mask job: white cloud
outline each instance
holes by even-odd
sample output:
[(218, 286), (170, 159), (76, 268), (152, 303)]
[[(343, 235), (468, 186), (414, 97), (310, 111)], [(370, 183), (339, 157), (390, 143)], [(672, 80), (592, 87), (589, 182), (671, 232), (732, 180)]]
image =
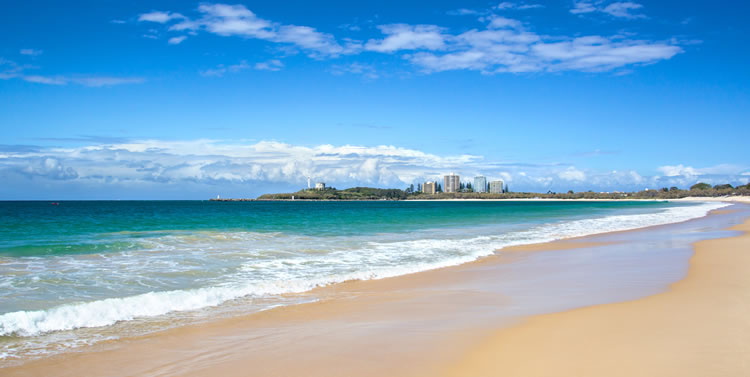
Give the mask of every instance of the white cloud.
[(657, 169), (664, 175), (668, 177), (685, 176), (690, 177), (699, 175), (698, 171), (692, 167), (680, 164), (673, 166), (662, 166)]
[(580, 71), (606, 71), (636, 64), (647, 64), (668, 59), (684, 50), (671, 42), (657, 42), (626, 39), (620, 36), (606, 37), (594, 35), (574, 38), (542, 36), (523, 29), (517, 20), (496, 17), (490, 19), (489, 29), (483, 30), (473, 29), (457, 35), (442, 34), (443, 41), (448, 41), (444, 53), (420, 51), (403, 56), (426, 72), (435, 72), (460, 69), (478, 70), (483, 73), (561, 71), (573, 70)]
[(453, 10), (448, 12), (448, 15), (459, 16), (470, 15), (474, 15), (479, 14), (479, 12), (475, 10), (465, 8), (461, 8), (459, 9)]
[[(345, 54), (356, 54), (367, 51), (391, 54), (401, 53), (403, 58), (425, 73), (431, 73), (452, 70), (475, 70), (484, 74), (573, 71), (596, 72), (619, 70), (616, 74), (631, 72), (633, 66), (650, 64), (669, 59), (682, 52), (684, 43), (676, 39), (657, 41), (636, 38), (634, 34), (609, 36), (595, 35), (571, 36), (538, 34), (532, 31), (533, 26), (513, 18), (492, 14), (492, 10), (481, 12), (465, 9), (455, 11), (451, 14), (481, 14), (479, 21), (485, 23), (485, 27), (452, 34), (448, 28), (436, 25), (395, 23), (377, 26), (383, 38), (371, 38), (365, 42), (344, 38), (337, 40), (333, 35), (319, 31), (313, 27), (283, 24), (261, 18), (243, 5), (234, 5), (203, 3), (198, 8), (199, 17), (191, 18), (168, 12), (152, 12), (149, 17), (159, 20), (181, 19), (167, 28), (171, 31), (209, 32), (217, 35), (258, 39), (281, 44), (278, 48), (293, 54), (301, 50), (314, 58), (335, 57)], [(572, 13), (603, 12), (618, 17), (637, 18), (642, 16), (632, 13), (643, 6), (630, 1), (606, 3), (602, 0), (575, 1)], [(540, 4), (502, 2), (493, 8), (503, 10), (540, 8)], [(203, 71), (204, 75), (220, 76), (225, 72), (220, 68)], [(345, 72), (342, 64), (331, 72)], [(264, 63), (259, 63), (259, 68), (265, 67)]]
[(570, 13), (576, 14), (580, 14), (589, 13), (597, 11), (597, 7), (590, 1), (576, 1), (574, 2), (574, 6), (570, 11)]
[(582, 181), (586, 180), (586, 175), (584, 172), (573, 167), (569, 167), (569, 168), (565, 170), (558, 173), (558, 177), (564, 180), (569, 181)]
[(7, 80), (20, 77), (26, 69), (35, 68), (35, 67), (28, 65), (20, 65), (13, 61), (0, 57), (0, 80)]
[(331, 72), (335, 75), (340, 75), (348, 73), (359, 75), (368, 80), (374, 80), (380, 77), (374, 65), (355, 62), (350, 64), (340, 65), (333, 65), (331, 68)]
[(20, 77), (26, 81), (34, 83), (53, 85), (66, 85), (70, 83), (76, 84), (89, 87), (102, 87), (126, 84), (136, 84), (145, 82), (145, 78), (131, 77), (119, 77), (97, 76), (52, 76), (30, 75), (25, 75)]
[(186, 36), (176, 36), (178, 37), (173, 37), (168, 40), (168, 43), (174, 45), (176, 45), (181, 43), (188, 37)]
[(138, 21), (154, 22), (163, 24), (176, 19), (185, 19), (185, 17), (178, 13), (174, 13), (158, 11), (153, 11), (149, 13), (139, 14)]
[(622, 2), (615, 2), (605, 5), (604, 6), (604, 1), (600, 0), (593, 1), (589, 0), (574, 1), (574, 7), (569, 11), (574, 14), (583, 14), (597, 12), (608, 14), (613, 17), (629, 19), (647, 18), (646, 15), (633, 13), (633, 12), (643, 8), (643, 5), (630, 1)]
[[(219, 65), (215, 68), (205, 70), (200, 72), (201, 75), (207, 77), (221, 77), (228, 73), (237, 73), (251, 68), (251, 65), (246, 61), (244, 60), (239, 63), (227, 66), (223, 65)], [(283, 63), (278, 60), (274, 59), (266, 62), (260, 62), (255, 64), (252, 68), (259, 70), (266, 70), (277, 71), (283, 67)]]
[(28, 48), (30, 49), (21, 49), (19, 53), (22, 55), (37, 56), (42, 54), (43, 52), (42, 50), (36, 49), (32, 49)]
[(510, 10), (515, 9), (522, 10), (531, 9), (542, 8), (545, 6), (541, 4), (520, 4), (512, 2), (500, 2), (495, 8), (499, 10)]
[(66, 85), (68, 82), (68, 80), (62, 77), (58, 76), (53, 77), (49, 76), (31, 75), (22, 76), (22, 79), (28, 82), (44, 84), (51, 85)]
[(630, 12), (636, 10), (643, 8), (643, 5), (632, 2), (616, 2), (606, 6), (602, 11), (615, 17), (626, 18), (630, 19), (641, 18), (646, 18), (646, 16), (642, 14), (634, 14)]
[(138, 84), (146, 82), (145, 78), (135, 77), (119, 77), (97, 76), (85, 76), (83, 77), (72, 77), (68, 79), (70, 82), (81, 85), (91, 87), (102, 87), (119, 85), (130, 84)]
[(183, 31), (188, 30), (195, 32), (202, 30), (214, 34), (227, 37), (232, 36), (247, 38), (259, 39), (282, 44), (288, 44), (306, 51), (312, 57), (335, 56), (356, 52), (361, 46), (356, 43), (339, 44), (331, 34), (320, 32), (313, 27), (278, 23), (261, 18), (243, 5), (233, 5), (204, 3), (200, 5), (197, 10), (202, 15), (194, 20), (177, 13), (159, 12), (153, 12), (139, 17), (139, 19), (147, 15), (151, 21), (165, 23), (175, 19), (181, 19), (181, 21), (170, 26), (167, 30), (174, 31)]
[(517, 29), (521, 28), (522, 25), (520, 21), (499, 16), (494, 16), (496, 17), (492, 17), (490, 23), (488, 27), (492, 29), (512, 28)]
[[(704, 174), (693, 176), (642, 176), (634, 171), (597, 172), (563, 164), (519, 164), (488, 161), (480, 156), (466, 155), (437, 155), (413, 149), (390, 146), (321, 145), (303, 146), (270, 141), (247, 143), (240, 141), (201, 140), (164, 141), (156, 140), (122, 141), (112, 138), (113, 142), (94, 142), (84, 146), (72, 148), (29, 147), (17, 148), (0, 145), (0, 180), (20, 182), (18, 187), (28, 187), (28, 182), (15, 178), (79, 182), (103, 191), (116, 186), (141, 187), (178, 186), (187, 190), (197, 185), (214, 185), (218, 187), (253, 182), (249, 187), (258, 187), (261, 183), (266, 187), (303, 187), (308, 175), (338, 187), (361, 185), (402, 188), (409, 184), (439, 179), (446, 173), (457, 172), (467, 182), (480, 173), (491, 179), (501, 178), (515, 191), (582, 191), (640, 190), (645, 187), (656, 188), (676, 186), (685, 188), (697, 182), (744, 184), (748, 178), (748, 167), (721, 165), (692, 170)], [(738, 169), (736, 174), (715, 174)], [(676, 171), (684, 172), (687, 167), (683, 166)]]
[(418, 49), (435, 50), (439, 50), (445, 47), (444, 37), (442, 33), (443, 29), (434, 25), (417, 25), (395, 24), (377, 26), (379, 30), (387, 36), (383, 39), (370, 39), (365, 45), (365, 50), (389, 53), (401, 50), (413, 50)]
[(278, 71), (284, 67), (284, 65), (280, 60), (276, 59), (274, 59), (264, 62), (259, 62), (254, 65), (255, 70), (259, 70)]
[(307, 175), (334, 182), (354, 182), (389, 185), (400, 185), (430, 169), (451, 168), (475, 161), (478, 157), (466, 155), (442, 157), (414, 150), (389, 146), (379, 146), (371, 147), (346, 145), (342, 146), (322, 145), (311, 147), (296, 146), (277, 142), (261, 142), (253, 144), (227, 143), (213, 140), (167, 141), (144, 140), (118, 144), (94, 145), (77, 148), (51, 148), (36, 152), (9, 153), (12, 157), (0, 158), (0, 171), (7, 169), (17, 171), (29, 165), (29, 161), (41, 158), (52, 159), (76, 172), (76, 178), (98, 180), (107, 177), (118, 180), (172, 182), (191, 181), (241, 181), (302, 182)]

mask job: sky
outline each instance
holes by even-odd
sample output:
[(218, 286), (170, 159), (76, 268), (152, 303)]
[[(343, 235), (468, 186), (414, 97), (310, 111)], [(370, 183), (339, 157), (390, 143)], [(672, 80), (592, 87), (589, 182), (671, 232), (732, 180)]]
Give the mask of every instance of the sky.
[(467, 182), (477, 175), (504, 180), (512, 191), (627, 191), (676, 186), (686, 188), (697, 182), (743, 184), (750, 182), (750, 48), (747, 2), (562, 0), (558, 1), (375, 1), (252, 1), (209, 2), (175, 1), (25, 1), (0, 4), (0, 200), (43, 199), (203, 199), (211, 197), (254, 197), (267, 192), (295, 191), (307, 186), (307, 177), (338, 188), (361, 186), (402, 188), (456, 172)]

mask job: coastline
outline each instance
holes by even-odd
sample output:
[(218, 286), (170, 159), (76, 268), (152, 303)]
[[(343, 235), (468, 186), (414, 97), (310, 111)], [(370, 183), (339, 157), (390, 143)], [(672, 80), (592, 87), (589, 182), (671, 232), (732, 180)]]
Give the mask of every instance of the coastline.
[[(453, 370), (464, 362), (461, 358), (473, 358), (478, 344), (485, 344), (488, 329), (498, 332), (496, 319), (480, 324), (478, 329), (466, 329), (467, 324), (434, 313), (444, 309), (448, 317), (451, 313), (445, 305), (465, 305), (470, 318), (483, 318), (476, 312), (507, 303), (508, 297), (469, 289), (456, 289), (489, 269), (511, 262), (518, 257), (517, 253), (503, 253), (463, 265), (379, 280), (348, 282), (318, 289), (313, 293), (323, 298), (319, 302), (273, 309), (252, 315), (168, 330), (138, 338), (109, 342), (93, 349), (28, 362), (18, 367), (8, 367), (3, 372), (8, 375), (34, 375), (53, 372), (57, 375), (194, 375), (211, 374), (244, 375), (249, 364), (255, 367), (253, 375), (269, 375), (283, 369), (287, 374), (328, 375), (382, 375), (386, 369), (393, 375), (432, 375), (446, 369)], [(430, 339), (410, 340), (405, 334), (377, 335), (364, 342), (360, 337), (372, 330), (373, 323), (417, 327), (417, 333)], [(582, 239), (571, 239), (544, 244), (541, 248), (558, 250), (587, 247), (609, 247), (605, 244), (585, 243), (589, 236)], [(297, 368), (286, 364), (299, 354), (307, 354)], [(440, 322), (439, 331), (426, 325), (419, 325), (426, 318)], [(211, 354), (210, 358), (197, 360), (184, 356), (190, 354)], [(387, 348), (395, 342), (400, 345), (398, 353)], [(363, 360), (360, 351), (371, 355), (375, 360)], [(362, 321), (368, 322), (369, 330), (358, 328)], [(336, 370), (331, 370), (331, 361), (337, 365)], [(510, 325), (514, 321), (508, 321), (499, 327)], [(644, 232), (640, 229), (622, 233)], [(295, 339), (299, 346), (289, 346)]]
[(566, 202), (570, 201), (577, 202), (612, 202), (633, 201), (656, 202), (718, 202), (741, 203), (750, 203), (750, 196), (731, 196), (709, 197), (698, 197), (690, 196), (681, 198), (633, 198), (625, 197), (616, 199), (594, 198), (576, 198), (572, 199), (558, 198), (505, 198), (501, 199), (491, 198), (446, 198), (424, 199), (271, 199), (241, 198), (209, 199), (206, 201), (215, 202), (322, 202), (329, 202), (333, 201), (338, 202), (398, 201), (413, 202), (471, 202), (475, 201), (480, 202), (484, 201), (513, 202), (535, 201)]
[(745, 222), (729, 229), (743, 233), (738, 236), (696, 242), (687, 277), (671, 285), (667, 291), (636, 300), (590, 307), (532, 317), (515, 327), (497, 330), (463, 355), (461, 360), (450, 367), (442, 376), (543, 376), (552, 373), (561, 376), (735, 376), (750, 375), (750, 361), (746, 358), (750, 351), (750, 323), (747, 316), (750, 311), (750, 228), (749, 217)]

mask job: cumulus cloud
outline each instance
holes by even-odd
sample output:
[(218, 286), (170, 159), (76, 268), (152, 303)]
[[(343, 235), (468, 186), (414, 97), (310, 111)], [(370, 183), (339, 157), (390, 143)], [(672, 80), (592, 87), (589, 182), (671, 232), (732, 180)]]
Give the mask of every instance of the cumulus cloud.
[(406, 55), (407, 59), (427, 72), (437, 72), (449, 70), (466, 69), (475, 70), (488, 74), (504, 72), (519, 73), (523, 72), (566, 71), (570, 70), (595, 72), (606, 71), (637, 64), (647, 64), (669, 59), (684, 50), (672, 41), (659, 42), (625, 39), (618, 36), (608, 37), (594, 35), (571, 38), (542, 36), (524, 29), (519, 21), (501, 17), (490, 18), (488, 28), (484, 30), (473, 29), (457, 35), (443, 35), (443, 41), (451, 41), (445, 49), (445, 53), (422, 51)]
[(56, 158), (49, 156), (37, 156), (26, 159), (23, 160), (23, 164), (10, 164), (7, 169), (31, 178), (38, 177), (46, 178), (54, 180), (69, 180), (78, 178), (78, 173), (71, 167), (65, 166)]
[[(670, 59), (684, 51), (678, 39), (652, 40), (638, 38), (634, 35), (547, 35), (534, 32), (532, 24), (504, 15), (498, 15), (499, 11), (539, 8), (543, 5), (512, 2), (502, 2), (490, 9), (480, 11), (461, 9), (448, 13), (460, 15), (475, 14), (485, 26), (456, 33), (445, 27), (437, 25), (396, 23), (376, 26), (383, 36), (369, 39), (365, 42), (345, 38), (337, 39), (331, 34), (319, 31), (313, 27), (285, 24), (262, 18), (243, 5), (235, 5), (204, 3), (198, 6), (196, 17), (186, 17), (178, 13), (156, 12), (140, 15), (165, 23), (177, 20), (168, 26), (168, 30), (195, 33), (202, 31), (222, 36), (258, 39), (281, 44), (278, 48), (294, 53), (301, 50), (314, 58), (334, 58), (342, 55), (369, 52), (397, 54), (426, 74), (452, 70), (475, 70), (484, 74), (573, 71), (596, 72), (617, 70), (621, 73), (629, 72), (634, 66), (651, 64)], [(577, 14), (600, 12), (622, 18), (643, 18), (637, 11), (642, 8), (640, 4), (628, 1), (606, 3), (602, 0), (576, 1), (571, 12)], [(221, 74), (219, 69), (206, 72)], [(331, 72), (345, 72), (340, 67)]]
[(698, 171), (692, 167), (680, 164), (673, 166), (662, 166), (657, 169), (664, 175), (668, 177), (683, 176), (695, 176), (699, 175)]
[(312, 57), (336, 56), (353, 52), (360, 48), (359, 44), (352, 42), (341, 44), (330, 34), (321, 32), (312, 27), (279, 23), (259, 17), (253, 12), (243, 5), (234, 5), (203, 3), (197, 8), (198, 16), (193, 18), (187, 17), (181, 14), (158, 11), (139, 15), (139, 20), (163, 23), (179, 20), (168, 27), (168, 31), (186, 31), (195, 32), (202, 31), (226, 37), (234, 36), (243, 38), (264, 40), (277, 43), (290, 45), (305, 51)]
[(377, 27), (386, 37), (382, 39), (371, 39), (365, 45), (365, 50), (389, 53), (401, 50), (413, 50), (417, 49), (438, 50), (445, 48), (445, 37), (442, 33), (443, 29), (434, 25), (418, 25), (396, 24), (389, 25), (381, 25)]
[(247, 185), (251, 187), (303, 187), (308, 176), (339, 187), (348, 187), (360, 185), (401, 188), (409, 184), (442, 179), (443, 175), (452, 172), (459, 173), (466, 182), (479, 173), (491, 180), (501, 178), (515, 191), (539, 191), (595, 190), (599, 191), (634, 190), (675, 186), (688, 187), (698, 181), (712, 183), (744, 183), (749, 178), (740, 174), (749, 170), (747, 166), (720, 165), (691, 170), (684, 166), (674, 171), (664, 167), (663, 172), (683, 175), (643, 176), (633, 170), (603, 172), (584, 169), (565, 164), (537, 164), (489, 161), (478, 155), (437, 155), (414, 149), (383, 145), (379, 146), (335, 145), (302, 146), (270, 141), (244, 143), (236, 141), (206, 140), (163, 141), (157, 140), (115, 140), (111, 143), (93, 143), (73, 148), (26, 146), (0, 146), (0, 180), (8, 181), (15, 176), (27, 179), (79, 183), (105, 191), (115, 187), (148, 187), (156, 191), (161, 187), (183, 187), (189, 191), (198, 186), (225, 187), (229, 185)]
[(583, 171), (579, 170), (574, 167), (570, 167), (567, 169), (557, 174), (561, 179), (569, 181), (582, 181), (586, 180), (586, 175)]
[[(403, 57), (426, 73), (454, 70), (475, 70), (485, 74), (536, 72), (575, 71), (596, 72), (624, 69), (629, 66), (649, 64), (669, 59), (684, 51), (677, 40), (655, 41), (625, 37), (621, 35), (606, 36), (594, 35), (572, 37), (537, 34), (517, 19), (491, 14), (478, 18), (486, 24), (485, 28), (473, 29), (456, 34), (446, 28), (435, 25), (420, 25), (398, 24), (382, 25), (378, 27), (385, 37), (367, 40), (364, 50), (388, 53), (404, 52)], [(624, 17), (624, 12), (638, 8), (632, 3), (613, 3), (601, 8), (615, 15)], [(505, 2), (498, 5), (498, 9), (518, 9), (521, 5)], [(578, 12), (584, 12), (588, 3), (578, 2)]]
[(601, 0), (596, 1), (586, 0), (574, 1), (574, 5), (570, 12), (574, 14), (584, 14), (598, 12), (607, 14), (613, 17), (629, 19), (647, 18), (645, 15), (633, 12), (643, 8), (643, 5), (633, 2), (614, 2), (607, 4)]
[(440, 171), (476, 161), (478, 157), (469, 155), (449, 156), (438, 156), (414, 150), (389, 146), (366, 147), (346, 145), (342, 146), (322, 145), (314, 147), (306, 147), (268, 141), (245, 145), (208, 140), (176, 141), (170, 142), (147, 140), (115, 144), (92, 145), (76, 148), (11, 149), (0, 158), (0, 171), (11, 171), (40, 176), (44, 175), (57, 179), (107, 180), (169, 183), (186, 182), (260, 181), (294, 183), (301, 183), (309, 176), (334, 182), (351, 182), (380, 185), (401, 185), (432, 169)]
[(138, 21), (144, 22), (143, 21), (160, 23), (163, 24), (176, 19), (184, 19), (185, 17), (178, 13), (174, 13), (158, 11), (154, 11), (138, 15)]

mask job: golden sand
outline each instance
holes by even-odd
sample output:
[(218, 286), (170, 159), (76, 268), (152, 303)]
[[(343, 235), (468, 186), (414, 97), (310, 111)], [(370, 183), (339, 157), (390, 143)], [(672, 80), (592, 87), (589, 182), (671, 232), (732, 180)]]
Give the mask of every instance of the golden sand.
[(443, 375), (450, 376), (698, 376), (750, 376), (750, 233), (750, 220), (733, 229), (746, 232), (740, 237), (702, 241), (695, 244), (695, 253), (690, 262), (690, 269), (687, 278), (672, 285), (669, 291), (634, 301), (590, 307), (571, 311), (534, 317), (519, 326), (497, 331), (465, 354), (462, 360), (449, 368)]

